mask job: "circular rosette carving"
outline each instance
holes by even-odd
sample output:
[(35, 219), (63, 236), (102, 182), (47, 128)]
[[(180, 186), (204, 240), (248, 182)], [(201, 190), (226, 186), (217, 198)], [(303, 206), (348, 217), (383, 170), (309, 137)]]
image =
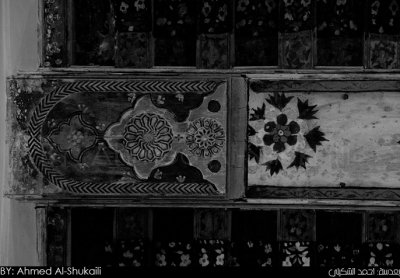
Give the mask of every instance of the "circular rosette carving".
[(203, 157), (210, 157), (220, 152), (224, 145), (225, 141), (225, 133), (223, 128), (221, 124), (214, 119), (206, 118), (200, 118), (190, 123), (190, 124), (187, 130), (186, 143), (188, 147), (190, 152), (198, 156)]
[(168, 121), (164, 118), (158, 115), (150, 113), (142, 113), (130, 119), (124, 128), (123, 139), (123, 145), (136, 160), (151, 162), (153, 161), (162, 159), (166, 153), (170, 151), (173, 139), (172, 129)]

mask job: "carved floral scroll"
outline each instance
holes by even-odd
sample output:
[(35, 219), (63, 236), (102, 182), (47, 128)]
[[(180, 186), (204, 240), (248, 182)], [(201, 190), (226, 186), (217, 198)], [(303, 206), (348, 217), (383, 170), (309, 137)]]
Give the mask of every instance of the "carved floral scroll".
[(85, 194), (149, 194), (196, 195), (200, 196), (219, 195), (225, 193), (226, 151), (226, 92), (222, 81), (216, 80), (193, 81), (117, 80), (104, 81), (92, 80), (57, 82), (42, 80), (38, 81), (11, 80), (10, 96), (12, 104), (9, 111), (11, 150), (11, 165), (13, 173), (11, 179), (12, 192), (22, 194), (62, 193)]

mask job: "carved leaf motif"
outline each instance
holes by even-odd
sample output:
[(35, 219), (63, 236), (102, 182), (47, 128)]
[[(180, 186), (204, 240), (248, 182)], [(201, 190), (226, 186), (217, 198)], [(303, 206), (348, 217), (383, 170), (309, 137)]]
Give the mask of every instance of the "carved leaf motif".
[(284, 93), (278, 94), (280, 93), (274, 93), (276, 94), (271, 94), (270, 93), (269, 98), (266, 99), (267, 102), (281, 111), (282, 111), (282, 109), (286, 107), (286, 105), (290, 102), (293, 97), (294, 96), (288, 97), (286, 97)]
[(249, 160), (250, 160), (254, 158), (257, 163), (259, 163), (259, 162), (261, 147), (255, 145), (251, 143), (248, 144), (248, 148)]
[(308, 104), (308, 100), (305, 100), (303, 103), (298, 97), (298, 105), (297, 103), (299, 114), (298, 118), (301, 119), (317, 119), (317, 117), (315, 117), (315, 113), (319, 112), (317, 111), (319, 110), (313, 110), (318, 106), (316, 105), (311, 106)]
[(276, 173), (277, 175), (283, 168), (281, 162), (280, 163), (279, 159), (277, 159), (269, 161), (262, 165), (268, 166), (266, 167), (266, 171), (270, 171), (271, 176)]
[(302, 168), (306, 169), (306, 163), (308, 163), (308, 159), (312, 157), (304, 153), (299, 152), (295, 152), (295, 157), (293, 161), (287, 168), (296, 167), (297, 170), (300, 167), (304, 167)]
[(310, 131), (305, 135), (304, 136), (307, 142), (312, 149), (316, 152), (316, 146), (321, 145), (322, 145), (321, 142), (325, 141), (329, 141), (324, 136), (326, 135), (318, 129), (321, 127), (319, 126), (317, 127), (316, 127)]
[(262, 106), (263, 107), (252, 108), (253, 112), (250, 116), (250, 121), (260, 120), (261, 119), (265, 119), (265, 112), (266, 106), (264, 102)]

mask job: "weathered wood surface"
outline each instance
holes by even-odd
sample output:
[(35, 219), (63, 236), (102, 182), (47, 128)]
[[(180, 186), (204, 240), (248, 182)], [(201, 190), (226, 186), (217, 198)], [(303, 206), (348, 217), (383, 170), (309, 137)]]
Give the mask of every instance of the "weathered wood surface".
[(37, 79), (10, 79), (8, 110), (11, 173), (10, 180), (10, 192), (14, 194), (98, 194), (108, 195), (116, 194), (149, 195), (212, 196), (224, 194), (225, 190), (227, 135), (226, 117), (227, 113), (227, 87), (224, 79), (205, 80), (155, 79), (74, 80), (70, 79), (57, 80)]
[[(249, 86), (258, 92), (251, 90), (249, 97), (249, 115), (248, 186), (257, 185), (313, 187), (337, 187), (400, 188), (400, 173), (398, 169), (400, 165), (400, 94), (395, 92), (399, 87), (392, 87), (392, 92), (365, 92), (359, 87), (357, 93), (327, 93), (322, 89), (327, 83), (314, 81), (310, 84), (321, 87), (321, 92), (305, 93), (307, 82), (295, 81), (286, 85), (278, 81), (280, 86), (287, 86), (290, 92), (284, 93), (272, 92), (265, 88), (274, 87), (272, 82), (257, 81)], [(349, 82), (343, 82), (338, 91), (345, 89)], [(302, 88), (301, 92), (295, 92), (297, 87)]]

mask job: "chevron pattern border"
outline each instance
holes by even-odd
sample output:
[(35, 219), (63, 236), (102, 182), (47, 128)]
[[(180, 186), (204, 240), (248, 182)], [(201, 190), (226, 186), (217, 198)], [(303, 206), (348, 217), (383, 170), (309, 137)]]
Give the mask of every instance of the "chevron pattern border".
[(210, 183), (199, 184), (197, 183), (151, 183), (147, 182), (129, 183), (93, 183), (70, 180), (54, 170), (47, 161), (40, 139), (42, 126), (50, 110), (60, 101), (64, 98), (72, 94), (82, 92), (119, 92), (160, 93), (185, 93), (189, 92), (206, 93), (212, 93), (223, 81), (202, 80), (196, 81), (159, 81), (149, 80), (119, 81), (89, 80), (63, 84), (52, 91), (43, 98), (34, 111), (30, 120), (28, 130), (30, 137), (28, 143), (30, 156), (32, 160), (37, 167), (49, 181), (63, 190), (68, 192), (80, 194), (166, 194), (189, 195), (216, 195), (220, 193), (214, 185)]

